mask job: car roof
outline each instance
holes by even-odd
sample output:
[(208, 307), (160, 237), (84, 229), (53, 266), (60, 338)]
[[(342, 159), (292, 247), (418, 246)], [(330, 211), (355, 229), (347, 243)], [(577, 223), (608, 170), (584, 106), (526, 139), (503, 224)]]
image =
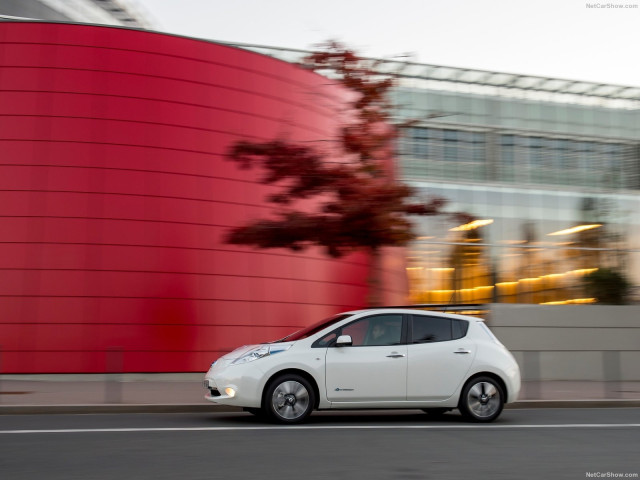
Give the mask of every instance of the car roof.
[(424, 310), (419, 308), (395, 307), (374, 307), (376, 308), (371, 308), (342, 312), (344, 314), (348, 314), (357, 315), (365, 313), (374, 314), (388, 313), (405, 314), (411, 314), (426, 315), (434, 317), (450, 318), (471, 321), (479, 321), (484, 322), (484, 319), (472, 316), (429, 310)]

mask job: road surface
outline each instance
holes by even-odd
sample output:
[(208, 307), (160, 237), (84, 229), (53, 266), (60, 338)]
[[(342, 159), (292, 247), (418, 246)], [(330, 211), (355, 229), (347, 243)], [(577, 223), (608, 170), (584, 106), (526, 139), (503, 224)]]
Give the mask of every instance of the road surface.
[(616, 408), (612, 409), (551, 409), (505, 410), (497, 422), (487, 425), (468, 424), (456, 412), (434, 419), (418, 411), (394, 412), (315, 412), (307, 425), (292, 427), (273, 426), (247, 413), (57, 415), (0, 415), (0, 478), (8, 480), (31, 479), (250, 479), (479, 479), (535, 479), (637, 478), (640, 473), (640, 408)]

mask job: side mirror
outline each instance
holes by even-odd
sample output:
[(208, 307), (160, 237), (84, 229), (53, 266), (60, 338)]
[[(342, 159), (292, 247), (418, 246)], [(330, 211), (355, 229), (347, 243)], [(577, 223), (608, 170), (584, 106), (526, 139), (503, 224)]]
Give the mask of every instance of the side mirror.
[(337, 347), (351, 346), (353, 342), (352, 343), (352, 339), (350, 335), (342, 335), (337, 338), (335, 345)]

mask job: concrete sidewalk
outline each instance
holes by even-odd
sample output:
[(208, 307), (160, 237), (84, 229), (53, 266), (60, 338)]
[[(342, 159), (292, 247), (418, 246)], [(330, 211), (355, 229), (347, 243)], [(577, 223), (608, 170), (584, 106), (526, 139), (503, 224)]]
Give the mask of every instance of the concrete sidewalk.
[[(205, 391), (201, 384), (205, 373), (189, 373), (183, 374), (57, 375), (0, 375), (0, 414), (25, 413), (59, 413), (178, 412), (236, 411), (238, 408), (217, 406), (204, 400)], [(546, 382), (524, 382), (519, 401), (507, 408), (582, 407), (640, 407), (640, 382), (606, 382), (550, 381)]]

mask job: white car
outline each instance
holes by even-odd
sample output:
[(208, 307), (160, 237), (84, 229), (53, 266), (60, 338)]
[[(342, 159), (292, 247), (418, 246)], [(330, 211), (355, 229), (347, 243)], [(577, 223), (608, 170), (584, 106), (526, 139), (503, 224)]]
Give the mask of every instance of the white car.
[(474, 317), (410, 309), (382, 308), (346, 312), (312, 325), (275, 342), (241, 347), (215, 361), (205, 376), (206, 400), (219, 404), (242, 407), (253, 414), (263, 414), (280, 423), (296, 423), (305, 421), (314, 409), (420, 409), (430, 414), (440, 414), (456, 408), (469, 420), (481, 422), (493, 421), (499, 416), (505, 403), (516, 401), (520, 388), (520, 373), (518, 365), (511, 354), (494, 336), (483, 321)]

